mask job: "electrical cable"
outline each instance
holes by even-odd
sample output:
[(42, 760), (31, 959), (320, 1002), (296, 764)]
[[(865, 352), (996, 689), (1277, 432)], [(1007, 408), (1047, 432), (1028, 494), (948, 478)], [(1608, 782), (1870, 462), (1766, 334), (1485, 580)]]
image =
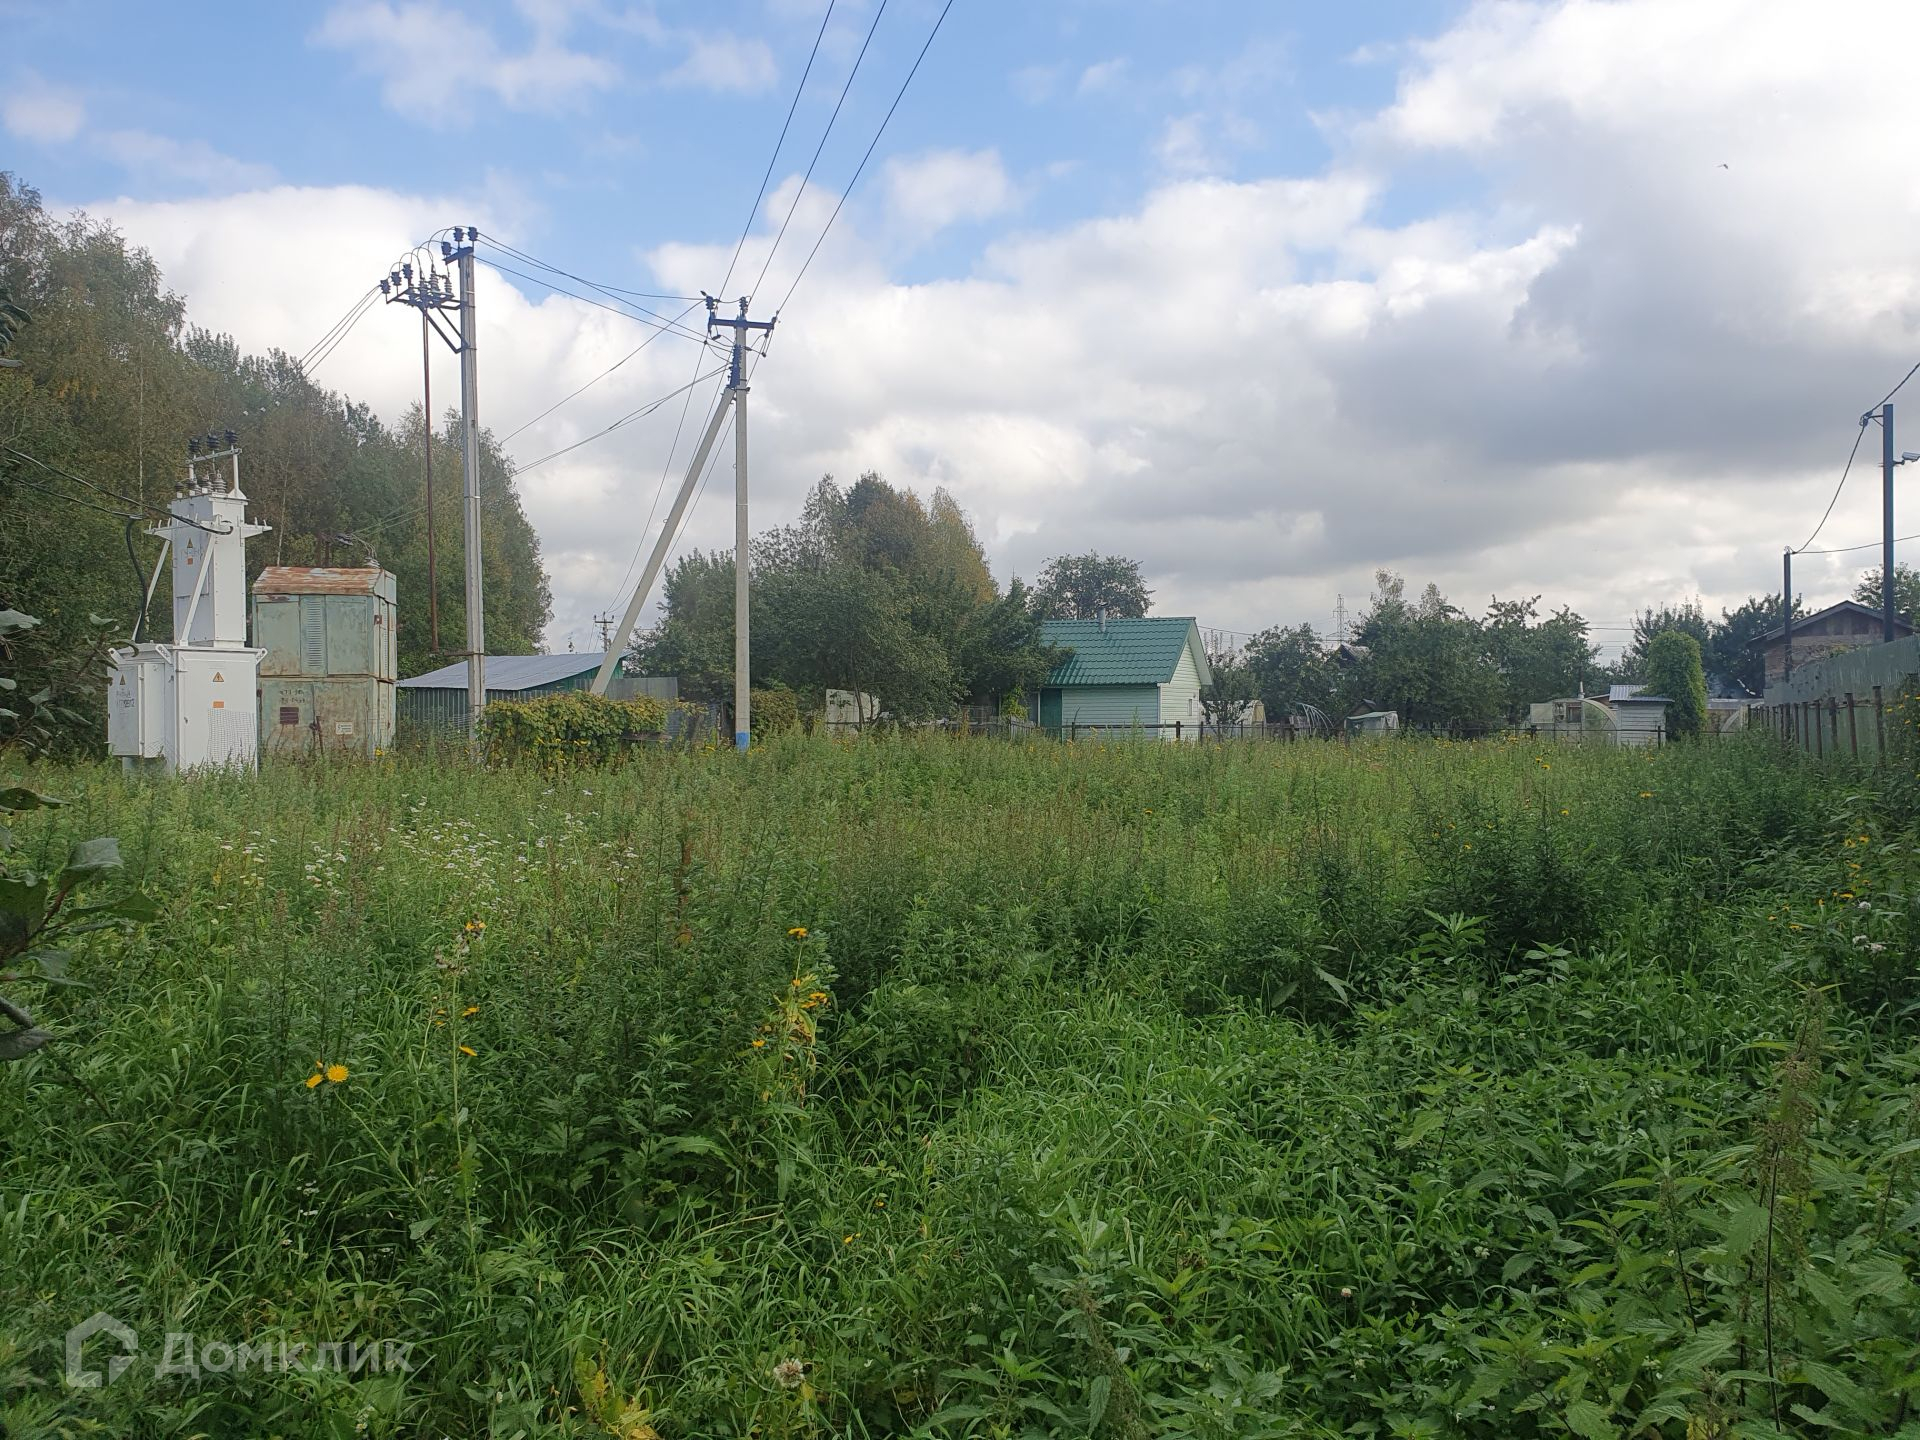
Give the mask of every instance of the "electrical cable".
[(543, 287), (553, 292), (566, 295), (583, 303), (643, 324), (655, 325), (683, 337), (705, 344), (709, 337), (639, 306), (623, 309), (617, 305), (598, 301), (550, 281), (518, 271), (495, 260), (476, 254), (477, 260), (495, 270)]
[(749, 291), (750, 299), (764, 281), (767, 272), (810, 181), (811, 176), (830, 136), (887, 6), (887, 0), (881, 1), (807, 168), (763, 262), (762, 270)]
[[(1852, 553), (1864, 550), (1880, 549), (1885, 542), (1880, 539), (1853, 546), (1830, 548), (1815, 550), (1796, 550), (1794, 554), (1830, 555)], [(1893, 543), (1898, 544), (1920, 540), (1920, 534), (1903, 537), (1896, 537)]]
[(674, 397), (721, 373), (726, 367), (719, 367), (695, 378), (686, 385), (669, 392), (650, 403), (633, 411), (593, 434), (517, 467), (511, 472), (509, 478), (513, 478), (596, 440), (636, 419), (652, 413)]
[(1916, 373), (1920, 373), (1920, 362), (1916, 362), (1898, 384), (1891, 390), (1872, 408), (1877, 409), (1884, 405), (1889, 401), (1913, 378)]
[(484, 242), (538, 268), (550, 271), (604, 293), (629, 296), (633, 298), (698, 303), (705, 297), (667, 294), (656, 292), (644, 292), (590, 280), (551, 264), (490, 236)]
[(1868, 417), (1863, 415), (1852, 447), (1835, 490), (1819, 522), (1802, 546), (1796, 548), (1792, 553), (1802, 553), (1811, 545), (1829, 519), (1846, 482), (1866, 429)]
[(818, 32), (771, 156), (726, 272), (717, 293), (724, 296), (728, 283), (740, 257), (777, 162), (835, 7), (835, 0), (829, 1)]
[(223, 534), (228, 532), (214, 529), (182, 516), (175, 515), (150, 502), (143, 502), (105, 488), (73, 472), (51, 464), (10, 446), (0, 446), (5, 451), (19, 459), (25, 460), (47, 472), (75, 482), (109, 499), (131, 506), (144, 514), (133, 517), (98, 506), (91, 507), (125, 518), (162, 520), (183, 524), (210, 534)]
[[(503, 437), (500, 442), (503, 446), (521, 433), (613, 373), (635, 357), (663, 333), (668, 333), (663, 330), (656, 330), (631, 351), (579, 387)], [(701, 303), (697, 300), (676, 318), (682, 320)]]
[(786, 306), (817, 254), (885, 131), (952, 7), (954, 0), (946, 0), (933, 28), (921, 49), (868, 147), (786, 295), (775, 310), (776, 317)]
[[(617, 598), (625, 594), (628, 582), (633, 576), (664, 491), (664, 486), (671, 470), (672, 462), (693, 399), (693, 388), (689, 387), (678, 424), (663, 467), (649, 511), (623, 576), (616, 589), (616, 604), (623, 603)], [(718, 387), (706, 411), (707, 419), (702, 421), (702, 430), (710, 422), (713, 405), (719, 403), (719, 389), (725, 387)]]
[(123, 521), (131, 520), (137, 523), (146, 517), (126, 514), (65, 493), (34, 484), (16, 474), (11, 477), (10, 483), (76, 506), (98, 512)]

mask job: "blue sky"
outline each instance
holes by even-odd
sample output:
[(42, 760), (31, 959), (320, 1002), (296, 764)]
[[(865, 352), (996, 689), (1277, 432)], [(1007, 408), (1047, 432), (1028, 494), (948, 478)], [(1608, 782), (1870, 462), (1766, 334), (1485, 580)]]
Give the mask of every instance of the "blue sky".
[[(755, 527), (787, 521), (817, 475), (875, 469), (922, 492), (945, 485), (970, 512), (1001, 578), (1090, 547), (1140, 558), (1166, 612), (1232, 631), (1331, 618), (1337, 595), (1359, 609), (1382, 565), (1468, 605), (1536, 592), (1616, 627), (1642, 606), (1693, 597), (1727, 606), (1774, 585), (1781, 545), (1803, 541), (1831, 491), (1857, 416), (1920, 355), (1920, 288), (1907, 241), (1920, 212), (1920, 147), (1899, 55), (1920, 43), (1920, 8), (1878, 0), (1517, 0), (1328, 4), (1145, 0), (958, 0), (792, 304), (754, 385)], [(617, 285), (683, 294), (719, 288), (826, 9), (823, 0), (743, 0), (709, 5), (560, 0), (457, 6), (426, 0), (332, 0), (307, 7), (0, 3), (3, 163), (61, 207), (86, 207), (152, 250), (198, 323), (301, 355), (413, 239), (464, 222), (570, 270)], [(698, 352), (672, 336), (607, 374), (648, 329), (523, 280), (484, 273), (481, 414), (522, 463), (586, 440), (519, 481), (555, 581), (554, 645), (584, 641), (648, 544), (662, 476), (677, 474), (676, 404), (599, 439), (606, 424), (686, 382)], [(838, 0), (728, 294), (768, 268), (756, 310), (780, 303), (941, 11), (935, 1)], [(375, 311), (322, 364), (317, 377), (395, 416), (418, 395), (412, 331)], [(1870, 478), (1845, 490), (1820, 545), (1873, 539), (1878, 509)], [(680, 544), (727, 544), (726, 477), (715, 477)], [(1808, 598), (1835, 599), (1871, 555), (1805, 558)], [(874, 36), (804, 194), (799, 184), (870, 26)]]

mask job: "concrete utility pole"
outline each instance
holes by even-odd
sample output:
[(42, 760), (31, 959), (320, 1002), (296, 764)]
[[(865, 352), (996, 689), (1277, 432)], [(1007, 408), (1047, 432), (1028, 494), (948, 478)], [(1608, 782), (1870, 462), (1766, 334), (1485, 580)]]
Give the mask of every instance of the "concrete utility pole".
[[(450, 255), (458, 261), (460, 280), (460, 349), (462, 393), (466, 597), (465, 601), (468, 650), (469, 742), (478, 746), (481, 714), (485, 704), (485, 650), (480, 521), (477, 367), (477, 325), (475, 309), (475, 229), (467, 227), (466, 243)], [(456, 226), (453, 239), (459, 244), (462, 232)]]
[(434, 495), (432, 469), (432, 454), (435, 426), (431, 395), (430, 346), (430, 325), (423, 309), (422, 316), (423, 381), (423, 456), (426, 509), (427, 566), (429, 634), (429, 653), (437, 657), (440, 652), (437, 604), (437, 580)]
[(747, 387), (743, 366), (746, 335), (753, 330), (771, 331), (776, 321), (755, 322), (747, 319), (748, 297), (739, 298), (739, 317), (722, 319), (716, 315), (718, 301), (706, 296), (709, 331), (721, 326), (733, 329), (728, 389), (733, 401), (736, 457), (735, 535), (735, 739), (737, 750), (746, 751), (750, 742), (749, 547), (747, 412)]
[(1883, 642), (1890, 643), (1896, 639), (1896, 599), (1894, 557), (1894, 473), (1897, 462), (1894, 446), (1893, 407), (1889, 400), (1881, 406), (1883, 466), (1883, 559), (1882, 574)]
[[(717, 315), (718, 301), (709, 295), (707, 329), (730, 328), (733, 332), (728, 382), (701, 439), (655, 545), (623, 615), (617, 637), (624, 647), (676, 534), (687, 505), (730, 408), (734, 416), (736, 473), (735, 531), (735, 748), (744, 751), (750, 746), (750, 652), (749, 617), (750, 540), (748, 498), (748, 453), (746, 433), (746, 383), (744, 366), (749, 331), (771, 331), (777, 321), (758, 322), (747, 319), (748, 299), (739, 298), (739, 317), (722, 318)], [(619, 653), (610, 646), (590, 689), (604, 696)]]
[(1783, 550), (1783, 634), (1784, 638), (1783, 679), (1791, 677), (1793, 666), (1793, 598), (1791, 562), (1793, 551), (1790, 547)]
[[(465, 557), (465, 583), (470, 741), (477, 744), (480, 716), (485, 703), (485, 650), (481, 551), (475, 297), (475, 251), (477, 228), (453, 227), (452, 242), (441, 241), (441, 260), (458, 265), (458, 293), (443, 272), (432, 268), (417, 276), (411, 259), (401, 262), (378, 287), (388, 303), (404, 303), (420, 310), (424, 328), (431, 328), (461, 359)], [(431, 470), (432, 421), (429, 376), (427, 394), (426, 464), (430, 626), (434, 650), (438, 649), (437, 600)], [(451, 331), (436, 315), (457, 314), (457, 333)]]

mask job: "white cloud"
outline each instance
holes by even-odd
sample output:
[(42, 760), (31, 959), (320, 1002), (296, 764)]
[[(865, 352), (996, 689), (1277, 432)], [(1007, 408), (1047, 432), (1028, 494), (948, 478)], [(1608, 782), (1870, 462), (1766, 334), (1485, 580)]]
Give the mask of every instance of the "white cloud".
[[(1693, 592), (1716, 606), (1775, 585), (1780, 546), (1802, 540), (1827, 499), (1857, 416), (1920, 354), (1920, 286), (1910, 254), (1920, 147), (1896, 68), (1853, 64), (1861, 11), (1642, 0), (1483, 8), (1408, 56), (1395, 99), (1377, 115), (1331, 134), (1339, 158), (1317, 175), (1175, 179), (1110, 215), (990, 242), (960, 278), (908, 284), (887, 275), (887, 242), (905, 216), (993, 214), (1018, 200), (992, 151), (924, 154), (886, 168), (878, 194), (855, 197), (786, 312), (753, 390), (756, 527), (784, 522), (817, 475), (877, 469), (908, 485), (947, 484), (976, 517), (1000, 571), (1032, 575), (1050, 554), (1095, 547), (1141, 558), (1166, 611), (1245, 631), (1274, 621), (1327, 623), (1336, 592), (1360, 607), (1379, 564), (1439, 582), (1459, 604), (1540, 592), (1606, 623)], [(98, 207), (156, 253), (200, 322), (232, 329), (249, 348), (305, 348), (407, 239), (451, 218), (509, 231), (524, 214), (375, 191), (278, 189), (220, 200)], [(528, 475), (522, 488), (553, 571), (558, 642), (612, 603), (665, 461), (678, 403)], [(532, 305), (489, 274), (481, 302), (483, 417), (502, 434), (633, 347), (644, 331), (566, 299)], [(693, 347), (667, 339), (512, 443), (523, 460), (579, 439), (688, 378)], [(417, 355), (371, 315), (321, 374), (394, 414), (417, 393)], [(646, 289), (711, 289), (733, 251), (730, 236), (658, 246)], [(833, 207), (830, 193), (808, 191), (762, 292), (779, 296)], [(1822, 540), (1847, 544), (1877, 533), (1877, 486), (1845, 493)], [(1429, 175), (1437, 158), (1478, 187), (1442, 211), (1423, 210), (1397, 177)], [(731, 543), (723, 459), (685, 543)], [(1796, 566), (1810, 599), (1833, 599), (1871, 554)], [(1916, 48), (1920, 11), (1880, 11), (1887, 54)], [(741, 269), (757, 274), (772, 234), (750, 238)], [(291, 264), (312, 274), (296, 294), (273, 282)], [(776, 229), (795, 180), (767, 204)]]
[(764, 41), (723, 34), (694, 35), (690, 40), (688, 57), (664, 78), (666, 84), (696, 87), (727, 94), (753, 95), (769, 91), (778, 84), (778, 68), (770, 49)]
[(47, 144), (69, 142), (80, 132), (85, 120), (85, 105), (77, 92), (48, 83), (29, 71), (16, 80), (0, 103), (0, 123), (14, 138)]
[(1016, 190), (995, 150), (972, 151), (944, 150), (890, 160), (883, 171), (888, 206), (896, 224), (906, 232), (922, 239), (958, 222), (978, 222), (1002, 213), (1016, 204)]
[(147, 182), (173, 181), (213, 190), (234, 190), (270, 184), (275, 177), (272, 166), (235, 159), (198, 140), (182, 140), (138, 130), (115, 130), (98, 136), (98, 147), (112, 159)]
[(436, 127), (450, 128), (470, 121), (478, 98), (487, 95), (514, 110), (555, 112), (578, 107), (589, 93), (611, 87), (620, 78), (618, 68), (606, 58), (567, 46), (564, 36), (574, 8), (563, 3), (532, 8), (536, 34), (526, 50), (506, 52), (486, 25), (461, 12), (424, 0), (344, 0), (329, 10), (311, 39), (317, 45), (350, 53), (357, 69), (380, 78), (383, 99), (396, 113)]
[(1064, 64), (1030, 65), (1016, 70), (1009, 76), (1009, 82), (1016, 94), (1028, 104), (1043, 104), (1057, 95), (1065, 77)]
[(1091, 64), (1082, 71), (1076, 85), (1076, 93), (1082, 97), (1111, 91), (1118, 88), (1129, 72), (1129, 61), (1124, 57), (1115, 57)]

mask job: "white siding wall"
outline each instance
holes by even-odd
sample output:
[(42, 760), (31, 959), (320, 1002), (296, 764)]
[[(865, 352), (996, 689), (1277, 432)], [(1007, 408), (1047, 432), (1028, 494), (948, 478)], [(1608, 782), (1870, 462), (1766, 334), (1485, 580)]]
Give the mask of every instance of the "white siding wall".
[(1666, 706), (1656, 704), (1629, 702), (1614, 704), (1617, 743), (1624, 746), (1645, 746), (1655, 742), (1665, 724)]
[[(1172, 678), (1160, 686), (1159, 716), (1162, 724), (1171, 725), (1175, 720), (1183, 723), (1182, 739), (1197, 739), (1203, 716), (1199, 702), (1200, 680), (1192, 649), (1189, 645), (1183, 648)], [(1172, 741), (1175, 732), (1168, 730), (1162, 732), (1162, 738)]]

